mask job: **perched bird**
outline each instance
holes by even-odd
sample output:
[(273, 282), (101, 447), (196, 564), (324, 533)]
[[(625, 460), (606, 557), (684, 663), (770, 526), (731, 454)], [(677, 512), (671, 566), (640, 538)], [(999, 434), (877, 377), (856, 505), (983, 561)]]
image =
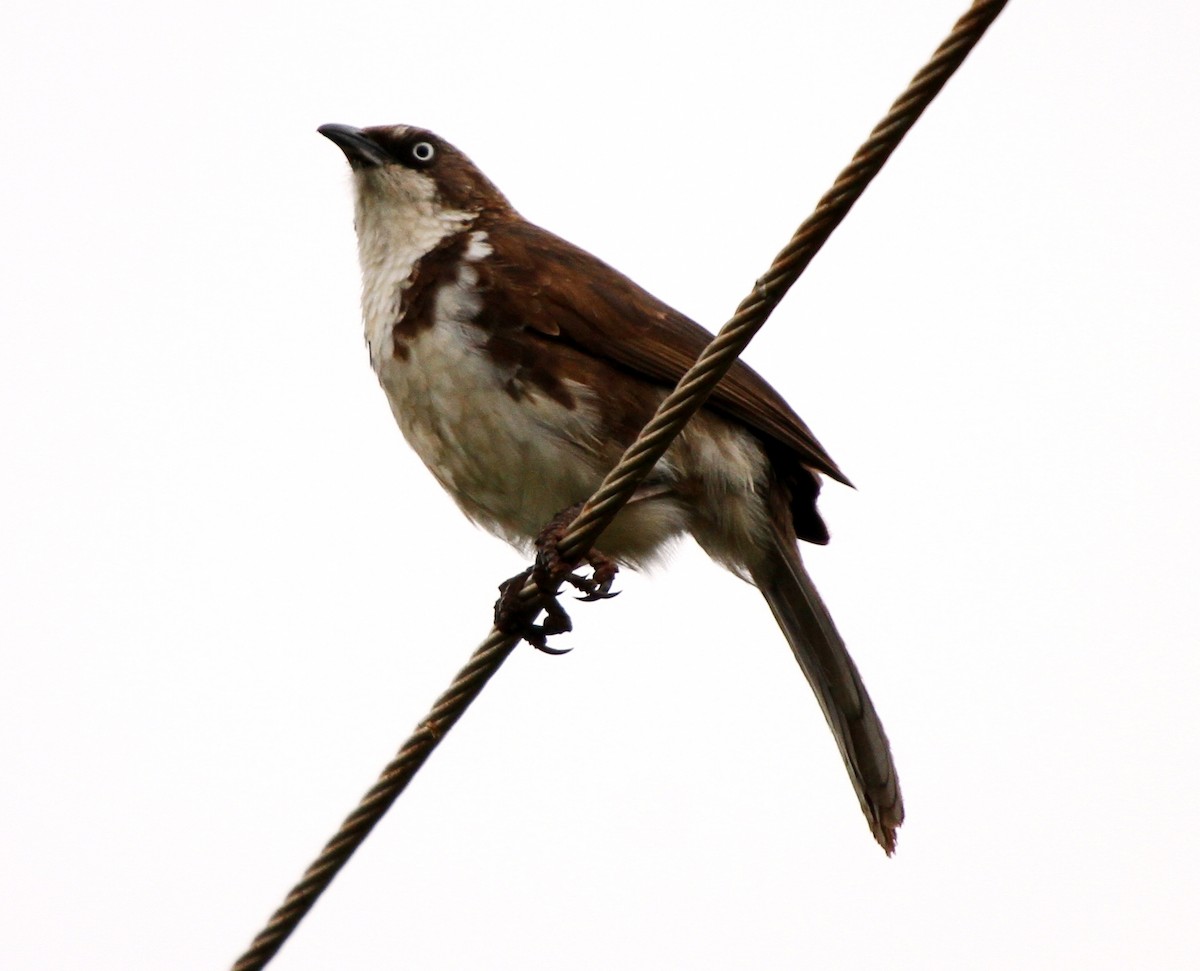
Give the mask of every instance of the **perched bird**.
[[(402, 125), (358, 128), (332, 123), (318, 130), (343, 150), (352, 168), (365, 330), (371, 361), (400, 429), (420, 458), (469, 518), (500, 537), (526, 550), (556, 515), (588, 497), (710, 338), (709, 333), (594, 256), (525, 220), (464, 154), (428, 130)], [(675, 537), (688, 532), (714, 559), (762, 591), (830, 725), (873, 835), (890, 855), (904, 812), (889, 743), (863, 682), (801, 560), (796, 539), (824, 545), (829, 535), (815, 505), (823, 476), (849, 483), (797, 414), (759, 375), (739, 361), (595, 545), (599, 551), (634, 567), (649, 560)]]

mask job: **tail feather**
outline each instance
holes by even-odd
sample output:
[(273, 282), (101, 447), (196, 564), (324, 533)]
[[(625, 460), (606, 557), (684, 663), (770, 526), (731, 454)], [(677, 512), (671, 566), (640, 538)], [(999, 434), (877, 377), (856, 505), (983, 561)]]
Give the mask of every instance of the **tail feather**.
[(890, 856), (895, 848), (896, 832), (905, 815), (897, 775), (886, 734), (859, 674), (830, 615), (804, 567), (793, 538), (780, 535), (765, 562), (751, 571), (753, 580), (769, 604), (819, 702), (835, 738), (865, 816), (875, 838)]

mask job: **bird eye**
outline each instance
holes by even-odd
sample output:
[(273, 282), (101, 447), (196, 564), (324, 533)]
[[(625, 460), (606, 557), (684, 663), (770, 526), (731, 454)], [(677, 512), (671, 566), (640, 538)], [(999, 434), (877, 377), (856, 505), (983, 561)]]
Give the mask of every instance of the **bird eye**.
[(412, 158), (418, 163), (427, 164), (433, 161), (435, 154), (435, 149), (433, 145), (426, 141), (420, 141), (413, 145), (411, 149)]

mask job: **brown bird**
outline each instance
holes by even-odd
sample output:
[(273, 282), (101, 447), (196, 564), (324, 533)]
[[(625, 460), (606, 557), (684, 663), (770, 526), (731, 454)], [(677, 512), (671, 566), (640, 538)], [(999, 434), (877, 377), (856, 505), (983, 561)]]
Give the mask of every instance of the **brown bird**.
[[(352, 168), (365, 330), (373, 366), (404, 437), (470, 520), (526, 550), (556, 515), (588, 497), (712, 335), (594, 256), (525, 220), (464, 154), (430, 131), (403, 125), (360, 129), (331, 123), (318, 130), (343, 150)], [(689, 533), (714, 559), (758, 588), (766, 599), (828, 720), (871, 831), (890, 855), (904, 815), (897, 776), (884, 730), (853, 662), (801, 560), (796, 539), (824, 545), (829, 534), (815, 506), (822, 475), (849, 483), (804, 423), (759, 375), (739, 361), (596, 544), (622, 564), (642, 565), (682, 533)]]

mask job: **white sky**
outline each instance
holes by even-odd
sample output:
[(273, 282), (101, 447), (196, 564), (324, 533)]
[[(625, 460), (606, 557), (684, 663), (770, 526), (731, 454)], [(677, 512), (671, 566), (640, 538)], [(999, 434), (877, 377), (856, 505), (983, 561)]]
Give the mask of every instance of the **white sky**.
[[(711, 328), (721, 323), (965, 6), (964, 0), (750, 3), (714, 11), (650, 4), (16, 3), (1, 35), (0, 236), (0, 649), (0, 966), (9, 969), (214, 969), (231, 963), (487, 630), (495, 585), (523, 565), (518, 555), (466, 524), (405, 447), (372, 376), (362, 342), (347, 168), (339, 150), (313, 131), (321, 122), (426, 124), (467, 151), (526, 215), (592, 250)], [(1197, 878), (1197, 389), (1197, 13), (1194, 4), (1161, 2), (1141, 11), (1063, 0), (1012, 5), (917, 127), (747, 355), (802, 413), (859, 489), (828, 487), (822, 505), (835, 542), (807, 555), (894, 740), (909, 814), (893, 861), (872, 843), (818, 709), (759, 596), (687, 546), (655, 577), (623, 574), (619, 600), (577, 607), (569, 657), (518, 650), (273, 964), (283, 969), (1178, 968), (1194, 966)]]

